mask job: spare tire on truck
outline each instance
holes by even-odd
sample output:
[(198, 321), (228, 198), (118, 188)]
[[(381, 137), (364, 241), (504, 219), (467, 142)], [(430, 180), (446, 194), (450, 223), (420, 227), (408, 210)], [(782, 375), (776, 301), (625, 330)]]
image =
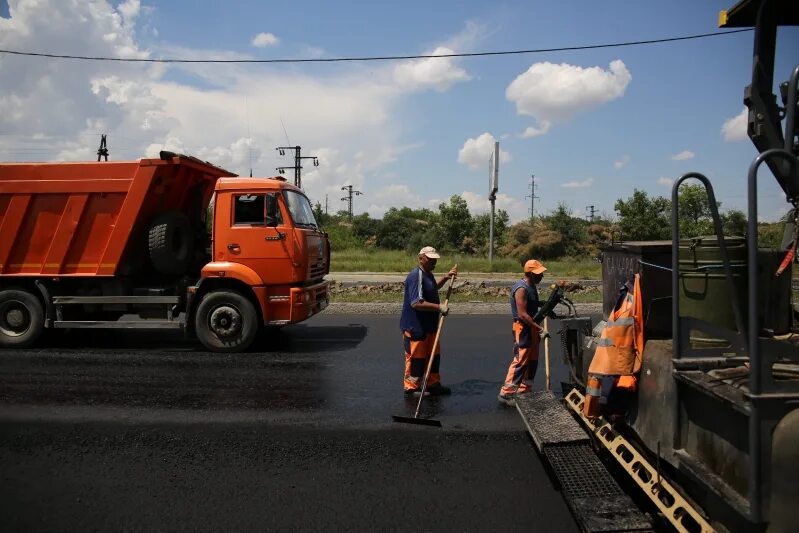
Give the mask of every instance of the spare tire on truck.
[(154, 268), (160, 273), (168, 275), (180, 275), (186, 273), (192, 261), (194, 249), (194, 236), (191, 225), (186, 215), (180, 212), (168, 212), (156, 216), (151, 223), (148, 235), (148, 243), (149, 255)]
[(9, 289), (0, 291), (0, 347), (7, 347), (22, 348), (32, 346), (41, 335), (44, 329), (45, 315), (44, 308), (38, 297), (23, 289)]

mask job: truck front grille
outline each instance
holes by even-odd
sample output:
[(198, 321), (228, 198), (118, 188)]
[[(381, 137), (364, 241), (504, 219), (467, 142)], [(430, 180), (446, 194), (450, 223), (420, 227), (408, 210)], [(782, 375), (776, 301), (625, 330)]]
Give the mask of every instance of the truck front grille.
[(309, 279), (314, 279), (321, 278), (324, 276), (326, 268), (325, 267), (325, 261), (323, 257), (319, 257), (313, 262), (309, 264)]

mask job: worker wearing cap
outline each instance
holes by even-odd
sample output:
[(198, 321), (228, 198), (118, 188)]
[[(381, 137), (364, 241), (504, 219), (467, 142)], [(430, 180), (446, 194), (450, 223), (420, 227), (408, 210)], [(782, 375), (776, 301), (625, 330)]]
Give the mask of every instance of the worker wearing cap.
[(537, 369), (541, 327), (533, 319), (540, 306), (536, 285), (542, 281), (543, 273), (547, 270), (540, 261), (533, 259), (527, 261), (524, 265), (524, 277), (513, 285), (510, 296), (510, 303), (513, 320), (512, 328), (514, 343), (513, 347), (514, 357), (510, 364), (504, 384), (498, 397), (499, 401), (507, 405), (515, 405), (515, 399), (516, 395), (530, 392), (531, 386), (528, 382), (532, 383)]
[(402, 329), (405, 353), (404, 392), (408, 396), (421, 393), (422, 383), (429, 358), (434, 355), (426, 390), (432, 395), (443, 395), (451, 393), (450, 389), (440, 383), (439, 367), (440, 361), (440, 340), (435, 354), (431, 354), (435, 339), (440, 315), (445, 315), (449, 312), (446, 304), (441, 304), (438, 291), (449, 278), (456, 276), (458, 267), (453, 267), (446, 275), (437, 280), (432, 273), (440, 256), (434, 247), (426, 246), (419, 251), (418, 259), (419, 265), (410, 272), (405, 281), (404, 299), (400, 323)]

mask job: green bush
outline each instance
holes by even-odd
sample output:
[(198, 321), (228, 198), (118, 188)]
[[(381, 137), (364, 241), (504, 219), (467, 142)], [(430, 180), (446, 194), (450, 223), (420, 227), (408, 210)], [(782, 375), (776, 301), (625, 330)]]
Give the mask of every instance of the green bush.
[(331, 250), (343, 250), (363, 247), (363, 242), (355, 234), (351, 225), (340, 222), (330, 224), (324, 228), (327, 233), (330, 241)]

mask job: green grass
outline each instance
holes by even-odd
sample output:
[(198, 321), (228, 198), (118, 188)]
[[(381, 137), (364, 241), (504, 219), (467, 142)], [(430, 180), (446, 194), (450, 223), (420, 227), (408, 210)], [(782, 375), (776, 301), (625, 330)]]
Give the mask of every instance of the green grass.
[[(402, 251), (371, 249), (346, 249), (332, 252), (331, 263), (331, 272), (408, 272), (418, 264), (417, 256)], [(437, 272), (442, 273), (449, 269), (451, 265), (457, 264), (459, 272), (486, 273), (506, 273), (521, 274), (521, 264), (515, 260), (506, 258), (496, 258), (490, 263), (487, 258), (462, 255), (458, 254), (452, 255), (443, 254), (437, 267)], [(578, 279), (601, 279), (601, 265), (587, 258), (572, 259), (564, 258), (557, 260), (543, 261), (548, 269), (547, 277)]]

